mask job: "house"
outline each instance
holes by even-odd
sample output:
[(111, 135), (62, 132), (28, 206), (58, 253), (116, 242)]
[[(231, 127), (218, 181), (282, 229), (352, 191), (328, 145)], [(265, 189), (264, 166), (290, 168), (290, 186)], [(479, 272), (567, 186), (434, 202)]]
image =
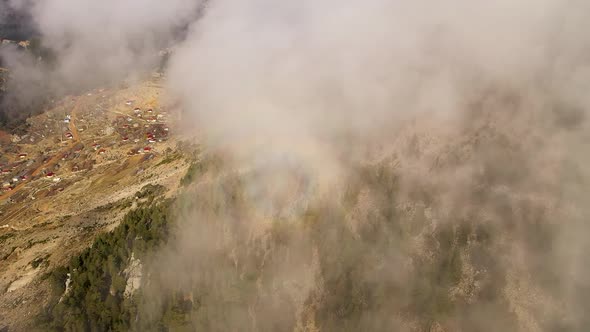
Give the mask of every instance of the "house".
[(17, 177), (13, 177), (12, 182), (14, 183), (19, 182), (19, 178)]
[(144, 147), (143, 151), (144, 153), (148, 153), (152, 151), (152, 148), (148, 146)]
[(19, 158), (22, 159), (26, 158), (27, 156), (27, 154), (25, 153), (21, 153), (23, 154), (19, 154)]
[(123, 137), (122, 141), (125, 142), (126, 142), (130, 139), (127, 137)]
[(10, 174), (11, 172), (11, 170), (5, 169), (4, 169), (0, 172), (3, 174)]
[(2, 188), (7, 189), (5, 188), (9, 188), (11, 184), (9, 182), (5, 182), (2, 184)]
[(56, 173), (50, 172), (46, 174), (46, 178), (53, 178), (55, 174)]
[(101, 149), (98, 151), (98, 155), (99, 153), (101, 155), (106, 153), (106, 150), (105, 149)]

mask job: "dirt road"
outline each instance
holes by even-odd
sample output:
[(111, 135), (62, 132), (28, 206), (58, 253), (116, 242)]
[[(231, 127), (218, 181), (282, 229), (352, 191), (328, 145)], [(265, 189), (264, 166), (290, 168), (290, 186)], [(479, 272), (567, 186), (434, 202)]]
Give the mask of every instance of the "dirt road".
[[(78, 97), (72, 109), (71, 114), (71, 118), (69, 124), (69, 129), (72, 134), (73, 138), (69, 141), (68, 145), (57, 153), (51, 158), (46, 162), (34, 170), (31, 176), (31, 179), (36, 176), (40, 174), (43, 170), (55, 165), (62, 158), (64, 154), (68, 153), (79, 141), (79, 134), (77, 128), (75, 124), (77, 112), (83, 100), (83, 97)], [(0, 196), (0, 202), (6, 200), (14, 195), (28, 183), (24, 181), (21, 182), (12, 190), (1, 195)]]

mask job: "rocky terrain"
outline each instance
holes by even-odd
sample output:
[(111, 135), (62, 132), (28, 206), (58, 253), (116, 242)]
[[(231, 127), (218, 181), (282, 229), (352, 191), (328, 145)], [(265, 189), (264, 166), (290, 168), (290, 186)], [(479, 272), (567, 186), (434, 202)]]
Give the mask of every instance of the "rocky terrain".
[(74, 255), (89, 245), (96, 234), (113, 229), (127, 212), (135, 206), (135, 194), (148, 184), (165, 186), (167, 193), (174, 193), (188, 166), (184, 153), (178, 146), (179, 140), (173, 133), (178, 114), (159, 105), (161, 89), (158, 81), (150, 81), (117, 91), (97, 90), (56, 102), (47, 112), (27, 120), (29, 131), (21, 136), (5, 134), (1, 137), (0, 154), (2, 192), (0, 198), (0, 325), (16, 321), (27, 322), (40, 309), (48, 291), (44, 275), (56, 267), (64, 264)]
[(585, 119), (575, 122), (553, 109), (523, 110), (508, 96), (499, 94), (459, 122), (417, 116), (401, 122), (397, 131), (377, 134), (383, 144), (377, 145), (368, 136), (361, 151), (333, 146), (345, 166), (334, 181), (322, 182), (320, 174), (295, 160), (277, 157), (248, 164), (239, 163), (221, 147), (199, 157), (176, 133), (183, 116), (178, 110), (163, 106), (159, 78), (116, 90), (99, 89), (58, 101), (46, 113), (28, 119), (28, 134), (2, 136), (2, 187), (0, 225), (0, 323), (14, 331), (45, 330), (153, 330), (163, 327), (174, 330), (315, 331), (387, 331), (393, 328), (403, 331), (583, 331), (586, 324), (585, 275), (576, 258), (582, 248), (569, 242), (588, 228), (578, 217), (584, 215), (578, 181), (585, 181), (587, 173), (565, 146), (581, 146), (587, 140)]
[[(474, 2), (465, 0), (444, 1), (228, 1), (158, 0), (86, 2), (0, 0), (0, 29), (15, 30), (14, 22), (32, 20), (40, 38), (9, 37), (2, 52), (10, 73), (0, 117), (0, 199), (0, 331), (325, 331), (494, 332), (498, 331), (583, 332), (590, 328), (590, 291), (588, 190), (590, 182), (587, 152), (590, 141), (588, 82), (588, 2), (559, 0)], [(6, 4), (26, 12), (2, 14)]]

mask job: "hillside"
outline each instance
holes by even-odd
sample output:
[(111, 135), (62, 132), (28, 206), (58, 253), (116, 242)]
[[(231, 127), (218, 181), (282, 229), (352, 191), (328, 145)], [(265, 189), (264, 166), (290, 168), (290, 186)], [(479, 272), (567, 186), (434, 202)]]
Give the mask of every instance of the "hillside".
[[(76, 184), (55, 196), (56, 204), (34, 202), (38, 210), (44, 207), (42, 220), (54, 220), (28, 228), (30, 216), (10, 225), (2, 238), (4, 246), (15, 248), (4, 257), (14, 278), (3, 278), (7, 288), (3, 302), (5, 324), (20, 328), (61, 331), (148, 330), (331, 331), (525, 331), (583, 331), (587, 325), (585, 293), (580, 290), (572, 298), (559, 267), (563, 240), (569, 230), (580, 226), (570, 222), (557, 225), (564, 198), (550, 189), (561, 171), (553, 156), (533, 153), (537, 144), (557, 144), (539, 136), (540, 122), (530, 122), (527, 112), (504, 118), (489, 108), (460, 129), (444, 130), (436, 120), (415, 119), (392, 137), (388, 148), (361, 160), (350, 160), (348, 168), (328, 192), (310, 171), (295, 164), (273, 161), (243, 169), (221, 151), (196, 154), (181, 152), (188, 160), (157, 156), (142, 169), (149, 173), (122, 194), (106, 183), (127, 183), (127, 177), (112, 179), (108, 169), (136, 169), (127, 162), (84, 173), (103, 193), (82, 198), (72, 212), (70, 202), (58, 200), (75, 193)], [(560, 119), (552, 116), (537, 120), (551, 126), (562, 126)], [(158, 177), (171, 171), (182, 164), (170, 179), (161, 183)], [(44, 298), (42, 309), (29, 306), (33, 298)], [(147, 182), (165, 185), (143, 187)], [(22, 311), (32, 310), (23, 320)]]
[(55, 104), (51, 110), (27, 120), (29, 131), (22, 135), (4, 135), (0, 144), (0, 184), (2, 188), (0, 195), (0, 300), (0, 325), (30, 322), (39, 309), (39, 302), (31, 299), (47, 300), (48, 291), (45, 274), (68, 261), (70, 257), (88, 246), (96, 234), (115, 228), (125, 213), (136, 206), (135, 195), (147, 185), (163, 186), (160, 195), (173, 195), (190, 162), (191, 155), (174, 133), (176, 119), (174, 113), (164, 109), (156, 102), (161, 89), (157, 81), (144, 83), (122, 90), (89, 92), (82, 96), (72, 96)]
[[(539, 0), (475, 2), (467, 0), (434, 1), (232, 0), (35, 1), (0, 0), (0, 28), (29, 43), (3, 39), (0, 105), (0, 332), (28, 331), (162, 331), (313, 332), (352, 331), (451, 332), (584, 332), (590, 330), (590, 267), (587, 263), (590, 227), (588, 148), (590, 144), (589, 41), (589, 1)], [(32, 21), (39, 36), (25, 37)], [(6, 12), (7, 4), (23, 12)]]

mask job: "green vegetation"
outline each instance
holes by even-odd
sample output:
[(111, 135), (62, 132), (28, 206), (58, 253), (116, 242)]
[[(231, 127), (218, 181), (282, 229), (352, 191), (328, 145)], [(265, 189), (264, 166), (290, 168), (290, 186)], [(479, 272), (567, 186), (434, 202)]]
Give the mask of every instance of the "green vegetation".
[(37, 268), (44, 263), (48, 256), (44, 256), (46, 257), (39, 257), (35, 259), (31, 262), (31, 266), (34, 268)]
[[(375, 331), (394, 326), (391, 313), (397, 313), (418, 324), (420, 332), (432, 330), (436, 324), (453, 323), (447, 326), (450, 330), (473, 331), (491, 331), (478, 316), (484, 311), (504, 331), (517, 331), (516, 319), (502, 294), (505, 284), (505, 271), (491, 249), (494, 243), (493, 231), (485, 223), (451, 220), (438, 222), (433, 232), (427, 231), (433, 222), (427, 220), (420, 206), (429, 206), (435, 200), (427, 191), (418, 187), (410, 188), (409, 192), (417, 209), (415, 214), (398, 207), (399, 184), (394, 170), (381, 164), (364, 166), (354, 172), (343, 192), (341, 204), (328, 203), (309, 210), (306, 216), (306, 223), (318, 252), (323, 291), (309, 295), (308, 303), (314, 303), (315, 309), (313, 319), (320, 330), (333, 331)], [(342, 222), (349, 213), (356, 208), (361, 190), (373, 204), (366, 216), (357, 222), (354, 232)], [(464, 268), (467, 263), (483, 273), (478, 280), (480, 288), (470, 293), (463, 293), (463, 289), (475, 286), (461, 283), (464, 279)], [(425, 241), (423, 248), (417, 252), (413, 246), (420, 237)]]
[(189, 167), (186, 174), (181, 180), (181, 185), (186, 186), (194, 182), (198, 178), (204, 174), (208, 172), (216, 173), (220, 170), (223, 163), (221, 157), (213, 155), (208, 155), (199, 160), (195, 160)]
[(10, 232), (6, 233), (2, 235), (0, 235), (0, 243), (2, 243), (8, 239), (12, 238), (15, 234), (14, 232)]
[(181, 184), (182, 186), (186, 186), (193, 182), (199, 173), (202, 173), (203, 169), (203, 165), (200, 163), (192, 163), (189, 167), (186, 174), (185, 175), (181, 180)]
[(166, 155), (164, 159), (157, 164), (156, 167), (168, 164), (178, 160), (182, 158), (182, 154), (178, 153), (173, 153)]
[[(73, 257), (67, 267), (57, 269), (50, 275), (54, 293), (50, 303), (38, 318), (38, 329), (46, 331), (120, 331), (129, 329), (134, 310), (133, 299), (124, 297), (126, 281), (123, 273), (132, 255), (141, 260), (148, 258), (164, 241), (168, 235), (168, 224), (171, 201), (165, 201), (140, 208), (127, 214), (121, 224), (113, 231), (98, 236), (91, 247), (83, 251), (79, 256)], [(65, 290), (65, 283), (68, 272), (71, 276), (71, 284), (67, 294), (60, 299)]]
[(142, 199), (146, 198), (150, 201), (147, 203), (151, 203), (155, 198), (159, 196), (165, 192), (165, 187), (161, 185), (148, 184), (141, 189), (141, 191), (138, 191), (135, 195), (138, 199)]
[[(174, 202), (174, 212), (191, 218), (190, 254), (186, 255), (182, 234), (175, 238), (169, 236), (172, 201), (158, 202), (154, 199), (164, 191), (159, 186), (147, 186), (135, 195), (143, 202), (139, 209), (130, 212), (113, 232), (100, 235), (91, 247), (73, 259), (67, 267), (54, 270), (48, 277), (54, 289), (51, 303), (39, 318), (38, 329), (60, 331), (251, 331), (295, 330), (299, 302), (294, 301), (293, 292), (301, 295), (305, 304), (301, 319), (323, 331), (372, 331), (395, 330), (397, 315), (421, 331), (433, 330), (438, 323), (448, 330), (467, 331), (491, 331), (480, 317), (484, 312), (500, 331), (516, 331), (516, 320), (503, 295), (506, 271), (494, 253), (496, 230), (486, 223), (474, 220), (431, 220), (424, 211), (436, 200), (424, 188), (414, 187), (405, 192), (417, 204), (414, 210), (399, 207), (400, 185), (395, 170), (383, 163), (363, 166), (351, 171), (340, 201), (327, 198), (311, 202), (305, 213), (290, 220), (272, 219), (262, 235), (253, 238), (248, 225), (257, 215), (247, 187), (249, 175), (232, 173), (204, 183), (193, 190), (189, 199), (180, 198)], [(222, 168), (220, 159), (210, 156), (193, 163), (182, 182), (186, 185), (205, 173), (213, 174)], [(143, 263), (143, 285), (131, 296), (124, 296), (127, 280), (125, 273), (132, 255)], [(467, 277), (469, 268), (479, 271), (476, 288)], [(363, 199), (372, 202), (370, 209), (359, 207)], [(63, 296), (69, 272), (71, 281), (67, 294)], [(156, 252), (166, 241), (168, 245), (165, 252)], [(175, 264), (158, 264), (172, 257)], [(309, 280), (322, 280), (308, 289)], [(170, 272), (171, 266), (183, 270)]]

